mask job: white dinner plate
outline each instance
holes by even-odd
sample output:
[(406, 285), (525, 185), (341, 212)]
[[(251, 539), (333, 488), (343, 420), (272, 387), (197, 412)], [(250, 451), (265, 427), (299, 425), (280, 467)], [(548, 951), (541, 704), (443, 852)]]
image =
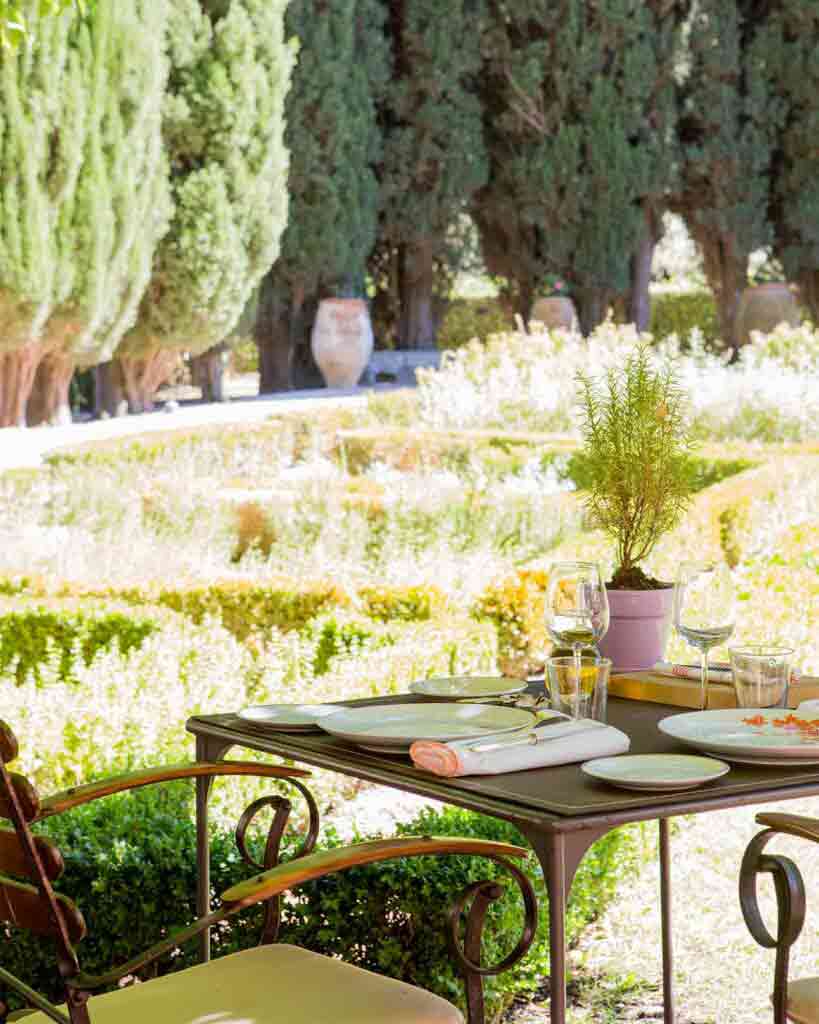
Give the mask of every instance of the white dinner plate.
[(276, 730), (292, 732), (304, 732), (319, 731), (319, 720), (338, 711), (337, 705), (274, 704), (244, 708), (239, 713), (239, 717)]
[(321, 728), (331, 734), (368, 750), (392, 753), (406, 752), (415, 740), (445, 741), (477, 738), (489, 735), (508, 733), (533, 726), (538, 719), (529, 711), (512, 707), (462, 703), (413, 703), (372, 706), (343, 709), (321, 720)]
[(409, 688), (411, 693), (434, 698), (453, 700), (460, 699), (477, 699), (498, 697), (522, 693), (527, 687), (526, 681), (500, 677), (480, 677), (459, 676), (455, 677), (442, 677), (415, 681), (411, 683)]
[[(659, 727), (661, 731), (685, 744), (706, 752), (719, 754), (729, 758), (746, 757), (758, 762), (760, 758), (774, 758), (778, 760), (813, 762), (819, 761), (819, 718), (799, 716), (787, 709), (762, 709), (737, 708), (705, 711), (674, 715), (660, 721)], [(815, 729), (796, 724), (797, 720), (805, 723), (818, 722)]]
[(717, 779), (730, 771), (730, 766), (716, 759), (690, 755), (660, 754), (648, 754), (600, 758), (581, 764), (582, 771), (588, 775), (617, 787), (644, 792), (653, 792), (683, 790), (698, 787)]
[(768, 766), (798, 768), (809, 767), (813, 765), (819, 765), (819, 756), (803, 758), (790, 758), (743, 755), (738, 755), (731, 752), (725, 752), (719, 756), (732, 763), (750, 766)]

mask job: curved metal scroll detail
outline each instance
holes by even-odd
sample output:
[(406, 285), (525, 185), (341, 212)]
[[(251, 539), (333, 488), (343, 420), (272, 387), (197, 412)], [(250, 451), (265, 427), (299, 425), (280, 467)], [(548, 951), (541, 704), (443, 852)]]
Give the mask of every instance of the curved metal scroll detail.
[[(806, 897), (804, 884), (800, 871), (793, 861), (784, 856), (764, 854), (764, 849), (777, 832), (769, 828), (755, 836), (745, 851), (740, 869), (739, 890), (740, 905), (745, 923), (756, 942), (762, 947), (776, 950), (773, 999), (775, 1024), (786, 1024), (787, 985), (790, 949), (800, 935), (804, 923), (806, 908)], [(774, 883), (778, 913), (776, 937), (772, 936), (763, 919), (759, 907), (757, 889), (757, 876), (762, 873), (771, 874)]]
[[(469, 1024), (482, 1024), (485, 1018), (484, 1007), (483, 978), (503, 973), (515, 966), (528, 952), (535, 938), (538, 920), (538, 901), (531, 882), (521, 869), (503, 858), (493, 859), (513, 877), (521, 893), (524, 911), (523, 931), (514, 949), (496, 965), (486, 966), (481, 963), (481, 948), (487, 913), (494, 902), (501, 898), (505, 887), (502, 882), (485, 880), (471, 884), (462, 892), (448, 912), (449, 927), (447, 936), (450, 949), (464, 977)], [(465, 919), (463, 942), (461, 942), (461, 919)]]
[[(235, 841), (242, 860), (255, 872), (263, 872), (277, 866), (280, 862), (281, 845), (292, 810), (292, 802), (276, 794), (258, 799), (250, 804), (241, 815), (235, 831)], [(299, 791), (306, 801), (309, 814), (308, 830), (304, 841), (291, 859), (297, 859), (313, 852), (318, 838), (320, 817), (316, 802), (309, 790), (301, 782), (291, 779), (286, 782)], [(268, 807), (273, 810), (273, 819), (268, 830), (262, 862), (257, 861), (252, 855), (247, 844), (247, 831), (259, 813)], [(260, 944), (273, 944), (277, 939), (281, 922), (281, 896), (276, 896), (266, 901)]]

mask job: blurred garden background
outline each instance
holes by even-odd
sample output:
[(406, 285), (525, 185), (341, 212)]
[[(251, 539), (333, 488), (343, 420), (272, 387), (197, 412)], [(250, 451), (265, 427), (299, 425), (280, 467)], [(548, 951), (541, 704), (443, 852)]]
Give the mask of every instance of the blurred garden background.
[[(577, 376), (620, 367), (640, 343), (678, 375), (697, 442), (689, 514), (653, 551), (647, 570), (666, 581), (690, 552), (729, 563), (741, 604), (734, 641), (788, 643), (801, 670), (819, 675), (819, 264), (819, 157), (813, 142), (819, 116), (819, 11), (799, 0), (754, 3), (737, 0), (564, 0), (89, 0), (50, 11), (22, 1), (5, 7), (7, 40), (0, 53), (0, 415), (0, 465), (12, 466), (22, 427), (133, 413), (182, 402), (322, 386), (309, 340), (323, 299), (366, 299), (377, 349), (428, 353), (415, 387), (378, 389), (304, 408), (290, 402), (264, 421), (176, 428), (172, 414), (143, 435), (67, 444), (60, 431), (42, 465), (0, 472), (0, 678), (4, 717), (22, 738), (21, 767), (45, 792), (116, 771), (191, 757), (187, 717), (273, 701), (326, 701), (402, 692), (412, 680), (435, 675), (537, 672), (549, 650), (542, 615), (550, 562), (578, 556), (612, 568), (611, 544), (584, 519)], [(177, 786), (161, 796), (117, 798), (50, 828), (72, 863), (62, 888), (84, 906), (95, 939), (83, 950), (88, 971), (136, 953), (163, 929), (193, 917), (194, 830), (189, 790)], [(285, 937), (460, 998), (441, 923), (454, 869), (422, 862), (374, 867), (308, 886), (305, 900), (288, 905)], [(658, 968), (639, 943), (653, 835), (630, 827), (595, 846), (575, 886), (571, 923), (578, 980), (572, 991), (577, 1021), (622, 1021), (630, 999), (645, 1018)], [(719, 969), (682, 967), (684, 1020), (752, 1024), (763, 1018), (769, 982), (767, 961), (744, 934), (732, 887), (742, 848), (754, 831), (748, 812), (734, 812), (709, 856), (708, 825), (680, 822), (681, 893), (707, 878), (715, 884), (709, 912), (726, 925)], [(512, 829), (471, 813), (386, 803), (361, 784), (319, 772), (313, 781), (331, 843), (359, 828), (515, 837)], [(496, 1020), (518, 999), (516, 1021), (534, 1020), (548, 964), (545, 924), (527, 964), (491, 987)], [(243, 871), (228, 830), (253, 790), (224, 782), (214, 795), (214, 888), (223, 889)], [(49, 951), (10, 933), (0, 963), (45, 985)], [(572, 300), (574, 323), (549, 326), (531, 315), (538, 298)], [(518, 911), (511, 897), (497, 908), (491, 940), (503, 947)], [(689, 954), (709, 958), (711, 934), (691, 928)], [(740, 957), (749, 964), (732, 1002), (725, 983)], [(222, 953), (254, 938), (230, 930), (216, 937)], [(464, 880), (484, 871), (466, 858), (455, 870)], [(677, 637), (668, 657), (693, 660)], [(806, 960), (819, 949), (816, 929), (806, 937)]]

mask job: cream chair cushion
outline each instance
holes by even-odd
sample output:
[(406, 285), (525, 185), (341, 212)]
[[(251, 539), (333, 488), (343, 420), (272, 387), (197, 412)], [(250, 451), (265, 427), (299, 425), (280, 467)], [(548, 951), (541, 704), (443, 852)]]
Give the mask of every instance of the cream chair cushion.
[[(421, 989), (368, 972), (348, 964), (288, 945), (260, 947), (91, 999), (89, 1009), (92, 1024), (463, 1024), (462, 1016), (450, 1003)], [(49, 1018), (39, 1012), (25, 1019), (25, 1024), (50, 1024)]]
[(815, 977), (788, 982), (787, 1014), (790, 1020), (797, 1024), (819, 1024), (819, 978)]

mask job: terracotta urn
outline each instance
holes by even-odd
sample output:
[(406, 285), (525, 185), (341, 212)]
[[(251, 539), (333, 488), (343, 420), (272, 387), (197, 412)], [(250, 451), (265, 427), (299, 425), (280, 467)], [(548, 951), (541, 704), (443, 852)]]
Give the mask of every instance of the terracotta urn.
[(751, 341), (751, 332), (769, 333), (783, 322), (793, 326), (798, 326), (800, 322), (799, 306), (787, 283), (783, 282), (774, 282), (748, 288), (743, 291), (738, 304), (735, 331), (737, 348)]
[(601, 655), (612, 660), (614, 671), (644, 671), (653, 667), (663, 656), (669, 632), (673, 603), (674, 588), (670, 585), (661, 589), (647, 590), (619, 590), (607, 588), (610, 613), (610, 625), (605, 637), (598, 643)]
[(312, 353), (328, 388), (351, 388), (357, 385), (370, 359), (373, 349), (373, 331), (367, 303), (364, 299), (334, 298), (321, 301), (312, 331), (311, 342)]
[(561, 296), (554, 296), (538, 299), (533, 305), (529, 322), (539, 322), (548, 328), (571, 330), (577, 324), (577, 313), (574, 303), (570, 298)]

